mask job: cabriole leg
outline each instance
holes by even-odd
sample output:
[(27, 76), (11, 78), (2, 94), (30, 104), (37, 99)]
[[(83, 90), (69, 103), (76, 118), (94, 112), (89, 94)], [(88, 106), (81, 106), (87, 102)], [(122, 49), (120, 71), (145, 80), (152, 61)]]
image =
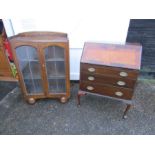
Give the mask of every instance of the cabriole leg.
[(78, 91), (77, 100), (77, 102), (78, 100), (77, 105), (80, 105), (80, 97), (86, 95), (87, 93), (82, 91)]
[(132, 105), (131, 104), (127, 104), (127, 106), (123, 114), (123, 119), (126, 119), (127, 118), (127, 114), (129, 110), (130, 108), (131, 110)]

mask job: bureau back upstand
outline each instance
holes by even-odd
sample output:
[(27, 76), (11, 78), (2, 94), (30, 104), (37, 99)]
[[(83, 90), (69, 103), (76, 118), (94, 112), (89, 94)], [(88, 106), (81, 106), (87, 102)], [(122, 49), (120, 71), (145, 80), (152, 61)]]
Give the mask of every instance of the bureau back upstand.
[(140, 68), (141, 64), (141, 59), (142, 47), (139, 45), (134, 45), (128, 44), (124, 45), (112, 44), (94, 43), (88, 42), (86, 43), (85, 43), (81, 59), (80, 68), (80, 86), (78, 94), (78, 104), (80, 104), (80, 98), (82, 95), (86, 95), (88, 93), (99, 95), (104, 95), (104, 96), (120, 100), (126, 103), (127, 105), (122, 118), (126, 118), (127, 111), (131, 108), (133, 95), (135, 86)]

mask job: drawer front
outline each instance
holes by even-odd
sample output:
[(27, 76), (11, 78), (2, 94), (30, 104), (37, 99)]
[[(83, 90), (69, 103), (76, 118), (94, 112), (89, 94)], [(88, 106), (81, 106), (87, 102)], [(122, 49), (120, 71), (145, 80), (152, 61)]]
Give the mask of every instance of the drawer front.
[(0, 37), (0, 46), (3, 46), (3, 40), (1, 34)]
[(11, 75), (10, 71), (2, 69), (1, 71), (0, 69), (0, 76), (3, 77), (7, 76), (11, 76)]
[(133, 79), (137, 79), (139, 71), (137, 70), (133, 70), (122, 68), (111, 67), (103, 66), (99, 65), (87, 64), (82, 63), (81, 66), (81, 72), (84, 72), (94, 74), (99, 74), (112, 76), (119, 77), (129, 78)]
[(8, 69), (9, 68), (8, 64), (9, 66), (9, 63), (7, 59), (7, 57), (4, 52), (2, 48), (0, 46), (0, 68), (3, 69)]
[(10, 64), (6, 62), (7, 61), (1, 60), (1, 56), (0, 58), (0, 69), (8, 69), (10, 67), (8, 65)]
[(91, 92), (89, 93), (94, 93), (107, 96), (114, 97), (122, 99), (126, 99), (128, 100), (132, 99), (133, 93), (133, 89), (124, 88), (111, 86), (109, 85), (102, 85), (92, 84), (92, 82), (82, 82), (84, 83), (80, 83), (80, 89), (84, 91)]
[(129, 79), (121, 77), (116, 77), (101, 75), (97, 74), (93, 74), (83, 73), (82, 71), (81, 76), (81, 81), (92, 82), (98, 84), (107, 84), (116, 86), (121, 87), (130, 88), (134, 88), (136, 81), (136, 80)]
[(9, 63), (6, 56), (3, 51), (2, 47), (0, 47), (0, 76), (3, 77), (7, 76), (11, 76)]

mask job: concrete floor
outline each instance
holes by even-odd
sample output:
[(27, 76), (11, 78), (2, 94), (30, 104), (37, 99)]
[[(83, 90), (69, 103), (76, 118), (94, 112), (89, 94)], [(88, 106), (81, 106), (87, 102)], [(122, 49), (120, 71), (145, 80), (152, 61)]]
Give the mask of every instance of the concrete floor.
[(63, 134), (96, 134), (94, 135), (103, 134), (155, 134), (155, 84), (151, 83), (147, 81), (139, 81), (134, 95), (134, 103), (135, 107), (129, 111), (127, 120), (123, 120), (122, 116), (125, 105), (118, 101), (92, 95), (88, 95), (81, 98), (81, 106), (79, 107), (76, 106), (76, 96), (78, 89), (78, 84), (73, 83), (71, 89), (71, 97), (68, 103), (64, 105), (59, 103), (59, 101), (50, 99), (40, 100), (33, 106), (26, 104), (22, 97), (20, 90), (18, 87), (8, 94), (4, 99), (0, 101), (0, 134), (4, 135), (5, 134), (56, 134), (54, 135)]
[(17, 86), (17, 83), (16, 82), (12, 82), (0, 81), (0, 102), (6, 95), (7, 94)]

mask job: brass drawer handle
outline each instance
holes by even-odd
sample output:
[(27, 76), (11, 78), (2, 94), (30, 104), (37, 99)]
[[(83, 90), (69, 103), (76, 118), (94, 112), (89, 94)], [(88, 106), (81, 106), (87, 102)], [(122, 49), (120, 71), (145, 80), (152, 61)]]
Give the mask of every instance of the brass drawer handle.
[(95, 72), (95, 68), (88, 68), (88, 71), (91, 72)]
[(116, 83), (120, 86), (125, 86), (127, 84), (123, 81), (119, 81)]
[(93, 81), (96, 79), (92, 76), (90, 76), (89, 75), (88, 80)]
[(123, 93), (119, 91), (115, 92), (115, 95), (121, 97), (119, 96), (123, 96)]
[(94, 90), (94, 87), (90, 86), (87, 86), (87, 90)]
[(120, 71), (120, 76), (125, 77), (129, 76), (128, 75), (128, 73), (122, 71), (121, 73)]

